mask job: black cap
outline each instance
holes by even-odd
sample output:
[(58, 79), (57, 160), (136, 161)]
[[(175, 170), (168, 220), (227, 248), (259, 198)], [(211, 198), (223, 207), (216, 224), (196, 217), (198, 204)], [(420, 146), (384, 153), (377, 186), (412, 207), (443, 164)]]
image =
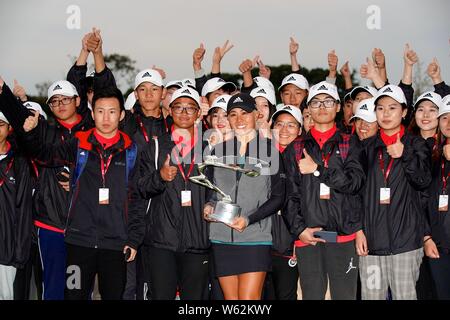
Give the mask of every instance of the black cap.
[(239, 93), (234, 95), (233, 95), (228, 102), (227, 107), (227, 113), (229, 113), (232, 109), (236, 108), (240, 108), (248, 112), (252, 112), (256, 110), (257, 110), (256, 105), (255, 99), (252, 97), (247, 93)]

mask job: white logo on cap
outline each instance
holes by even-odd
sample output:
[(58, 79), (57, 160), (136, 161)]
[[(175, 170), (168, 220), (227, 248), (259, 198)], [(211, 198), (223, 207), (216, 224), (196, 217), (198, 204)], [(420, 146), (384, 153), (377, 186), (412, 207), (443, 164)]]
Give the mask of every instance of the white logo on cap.
[(57, 89), (61, 90), (62, 89), (60, 85), (59, 84), (55, 86), (53, 90), (54, 91), (59, 90)]
[(142, 77), (142, 78), (147, 77), (151, 77), (151, 74), (148, 72), (146, 72)]
[(364, 110), (368, 111), (368, 108), (366, 104), (365, 104), (361, 106), (360, 109), (360, 110)]
[(226, 102), (224, 98), (222, 98), (218, 100), (217, 103), (225, 103)]
[(321, 85), (317, 90), (328, 90), (328, 89), (325, 85)]
[(390, 92), (392, 93), (391, 87), (390, 89), (389, 87), (387, 88), (383, 91), (383, 93)]
[(428, 94), (424, 95), (424, 97), (428, 97), (432, 98), (432, 97), (431, 93), (426, 93)]
[(186, 89), (181, 93), (186, 93), (190, 94), (192, 93), (188, 90), (190, 89)]
[(239, 97), (238, 97), (232, 102), (236, 103), (243, 102), (243, 100)]
[(294, 76), (291, 76), (290, 78), (285, 81), (295, 81), (296, 80)]
[(257, 93), (262, 93), (266, 94), (266, 91), (264, 89), (260, 89)]

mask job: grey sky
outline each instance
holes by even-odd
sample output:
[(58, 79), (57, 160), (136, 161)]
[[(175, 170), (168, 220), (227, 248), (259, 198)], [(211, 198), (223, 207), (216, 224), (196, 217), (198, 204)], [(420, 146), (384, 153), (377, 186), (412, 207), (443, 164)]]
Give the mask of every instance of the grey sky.
[[(404, 45), (408, 41), (426, 67), (434, 56), (440, 61), (442, 77), (449, 82), (450, 0), (413, 1), (401, 0), (394, 1), (382, 0), (314, 0), (303, 1), (293, 0), (189, 0), (139, 1), (73, 0), (53, 1), (49, 0), (33, 1), (0, 1), (0, 38), (2, 42), (0, 57), (0, 75), (10, 84), (16, 77), (30, 93), (36, 93), (35, 84), (44, 81), (55, 81), (64, 77), (71, 64), (68, 55), (75, 56), (79, 53), (82, 36), (94, 26), (101, 28), (104, 41), (104, 52), (126, 54), (136, 61), (138, 69), (156, 65), (165, 69), (169, 80), (192, 77), (192, 51), (203, 41), (208, 54), (204, 61), (204, 68), (209, 71), (214, 48), (229, 39), (235, 46), (222, 61), (222, 72), (237, 72), (241, 60), (260, 54), (265, 64), (276, 65), (289, 62), (288, 43), (291, 35), (300, 43), (299, 63), (307, 68), (326, 67), (328, 50), (335, 49), (339, 57), (339, 66), (348, 59), (352, 68), (358, 69), (374, 47), (381, 47), (386, 54), (389, 80), (396, 83), (401, 76), (403, 62), (402, 57)], [(366, 23), (368, 16), (366, 10), (369, 5), (378, 5), (381, 10), (381, 30), (367, 30)], [(69, 15), (65, 12), (69, 5), (78, 5), (81, 10), (81, 30), (70, 30), (65, 26)]]

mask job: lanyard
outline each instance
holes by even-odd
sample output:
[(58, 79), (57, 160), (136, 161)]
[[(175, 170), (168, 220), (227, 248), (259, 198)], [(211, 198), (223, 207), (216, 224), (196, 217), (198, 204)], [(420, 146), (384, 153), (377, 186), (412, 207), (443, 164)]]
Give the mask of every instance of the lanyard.
[(391, 170), (394, 160), (392, 157), (388, 165), (386, 172), (385, 173), (384, 166), (384, 161), (382, 153), (382, 149), (380, 147), (378, 156), (379, 158), (379, 165), (382, 172), (385, 184), (385, 185), (387, 184), (387, 180)]
[(441, 166), (441, 174), (443, 190), (443, 194), (446, 194), (447, 186), (447, 182), (449, 176), (450, 178), (450, 171), (445, 177), (445, 161), (446, 160), (442, 159)]
[(110, 155), (107, 160), (105, 165), (105, 162), (101, 152), (100, 149), (97, 149), (98, 152), (100, 157), (100, 163), (102, 178), (102, 186), (105, 187), (105, 177), (111, 163), (111, 162), (113, 155), (113, 154)]
[(34, 160), (30, 160), (31, 162), (31, 164), (33, 168), (35, 175), (36, 178), (39, 178), (39, 172), (36, 164)]
[[(139, 125), (143, 135), (146, 142), (147, 144), (150, 141), (148, 133), (144, 125), (140, 116), (138, 116), (137, 119)], [(165, 125), (166, 133), (169, 132), (168, 126), (166, 118), (163, 117), (164, 125)]]
[[(195, 164), (195, 153), (190, 164), (190, 166), (187, 174), (185, 174), (183, 167), (178, 157), (177, 152), (173, 152), (175, 159), (176, 157), (177, 165), (183, 178), (186, 184), (188, 180), (188, 179), (192, 172)], [(176, 148), (178, 150), (179, 150), (177, 146)]]
[(329, 168), (328, 167), (329, 160), (334, 149), (335, 145), (333, 144), (329, 151), (326, 155), (323, 152), (322, 154), (322, 158), (324, 165), (325, 168)]
[(4, 175), (5, 177), (0, 179), (0, 187), (4, 184), (6, 177), (12, 166), (14, 161), (14, 158), (12, 158), (8, 164), (4, 173)]

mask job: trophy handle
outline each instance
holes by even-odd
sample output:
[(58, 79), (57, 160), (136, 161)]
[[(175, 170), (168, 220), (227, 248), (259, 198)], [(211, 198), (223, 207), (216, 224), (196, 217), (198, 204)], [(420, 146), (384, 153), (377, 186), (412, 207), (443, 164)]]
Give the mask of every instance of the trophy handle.
[(197, 176), (189, 177), (189, 180), (195, 183), (199, 184), (215, 191), (222, 195), (223, 198), (222, 201), (229, 202), (231, 202), (231, 197), (223, 192), (221, 189), (211, 183), (209, 179), (202, 173), (201, 174)]

